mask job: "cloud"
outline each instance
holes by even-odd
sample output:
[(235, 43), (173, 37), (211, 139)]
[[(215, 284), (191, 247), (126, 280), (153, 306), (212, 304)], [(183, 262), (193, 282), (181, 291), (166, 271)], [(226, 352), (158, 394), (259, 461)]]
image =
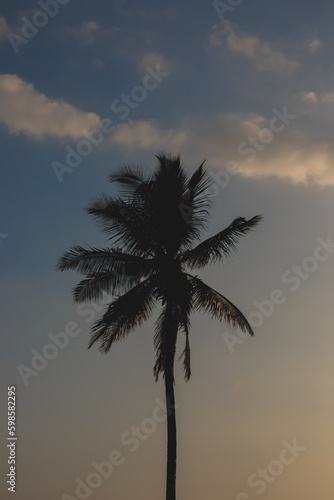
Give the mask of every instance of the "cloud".
[(0, 39), (6, 35), (9, 30), (9, 28), (5, 19), (5, 18), (0, 16)]
[(315, 103), (319, 103), (334, 104), (334, 92), (319, 92), (317, 93), (313, 91), (308, 91), (310, 92), (303, 92), (300, 94), (303, 101), (311, 102)]
[(301, 98), (302, 96), (302, 100), (309, 102), (317, 103), (318, 102), (318, 98), (315, 92), (303, 92)]
[(185, 132), (181, 131), (165, 130), (160, 130), (157, 124), (153, 121), (135, 121), (129, 120), (128, 122), (118, 125), (111, 139), (112, 144), (120, 146), (124, 148), (130, 148), (146, 150), (147, 149), (158, 149), (165, 148), (165, 144), (167, 143), (169, 148), (173, 149), (177, 149), (185, 144)]
[(322, 44), (321, 40), (315, 39), (309, 43), (309, 49), (311, 53), (314, 53), (318, 51)]
[(100, 28), (99, 24), (93, 20), (88, 22), (83, 22), (79, 28), (68, 28), (68, 32), (82, 43), (82, 45), (91, 45), (95, 42), (98, 31), (99, 32)]
[(105, 36), (110, 36), (121, 31), (120, 28), (114, 27), (107, 29), (102, 29), (99, 24), (95, 21), (87, 21), (83, 22), (79, 28), (67, 28), (68, 33), (79, 41), (82, 45), (86, 46), (93, 45), (97, 41), (98, 37)]
[(33, 85), (24, 81), (16, 75), (6, 74), (0, 76), (0, 100), (2, 104), (0, 108), (0, 122), (6, 125), (11, 133), (23, 133), (36, 139), (41, 139), (48, 136), (58, 138), (69, 137), (76, 139), (82, 136), (82, 130), (98, 126), (100, 119), (95, 113), (84, 112), (61, 100), (54, 100), (49, 98), (35, 90)]
[(144, 74), (146, 66), (154, 67), (158, 66), (162, 71), (170, 71), (171, 67), (171, 63), (165, 59), (163, 55), (155, 51), (151, 51), (153, 52), (148, 52), (143, 54), (138, 58), (137, 67), (140, 73)]
[(273, 72), (283, 76), (287, 76), (294, 72), (300, 66), (299, 62), (287, 59), (282, 52), (273, 50), (270, 43), (260, 41), (256, 36), (249, 36), (242, 34), (238, 37), (231, 22), (227, 21), (223, 21), (220, 25), (214, 25), (211, 29), (209, 35), (209, 41), (212, 47), (218, 47), (226, 44), (232, 52), (241, 54), (253, 61), (257, 69), (264, 72)]
[(191, 162), (198, 163), (206, 159), (207, 168), (213, 170), (225, 170), (228, 162), (232, 160), (238, 162), (237, 171), (239, 175), (250, 178), (268, 178), (273, 177), (296, 183), (326, 185), (334, 185), (334, 167), (332, 159), (334, 155), (334, 147), (328, 139), (312, 138), (308, 133), (296, 128), (292, 122), (283, 130), (274, 134), (271, 142), (267, 144), (260, 143), (262, 150), (252, 149), (256, 152), (255, 159), (243, 148), (242, 153), (238, 152), (238, 148), (242, 142), (248, 143), (250, 137), (257, 137), (261, 130), (270, 126), (270, 120), (260, 115), (248, 113), (219, 114), (209, 117), (199, 117), (189, 116), (184, 119), (177, 129), (162, 129), (155, 121), (130, 121), (117, 126), (115, 132), (111, 138), (112, 146), (121, 146), (125, 151), (137, 150), (163, 150), (175, 153), (179, 152)]
[(327, 103), (334, 103), (334, 92), (329, 92), (331, 93), (326, 93), (321, 95), (321, 101)]
[(289, 180), (293, 183), (327, 185), (334, 185), (334, 168), (332, 159), (334, 151), (332, 144), (328, 141), (319, 139), (314, 139), (308, 134), (299, 130), (286, 131), (284, 137), (275, 139), (270, 147), (268, 146), (263, 152), (258, 154), (257, 158), (252, 162), (248, 163), (243, 162), (240, 166), (240, 173), (247, 177), (259, 178), (264, 177), (272, 177)]

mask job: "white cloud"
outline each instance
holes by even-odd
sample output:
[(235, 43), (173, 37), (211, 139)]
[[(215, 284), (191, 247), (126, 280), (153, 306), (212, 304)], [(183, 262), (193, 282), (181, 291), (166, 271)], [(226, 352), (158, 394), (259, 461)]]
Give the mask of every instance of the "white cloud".
[(302, 93), (302, 100), (309, 102), (317, 103), (318, 102), (318, 98), (315, 92), (309, 91), (311, 92), (306, 92)]
[(171, 67), (171, 63), (166, 60), (163, 55), (155, 51), (147, 52), (143, 54), (138, 58), (137, 67), (140, 73), (143, 74), (145, 71), (146, 66), (154, 67), (158, 66), (163, 71), (170, 71)]
[(98, 125), (100, 121), (99, 116), (94, 113), (84, 112), (61, 100), (56, 100), (50, 99), (42, 93), (37, 92), (32, 84), (26, 82), (15, 75), (7, 74), (0, 76), (0, 100), (2, 104), (0, 108), (0, 122), (4, 123), (12, 133), (24, 133), (36, 139), (41, 139), (48, 136), (59, 138), (66, 137), (70, 137), (74, 139), (81, 137), (83, 129), (89, 129)]
[[(117, 127), (111, 139), (113, 146), (120, 146), (128, 151), (137, 149), (154, 151), (163, 150), (175, 153), (179, 152), (195, 163), (207, 159), (207, 169), (225, 170), (227, 163), (232, 160), (239, 162), (238, 173), (244, 177), (255, 178), (263, 178), (274, 177), (287, 180), (296, 183), (316, 183), (320, 185), (334, 185), (334, 167), (332, 159), (334, 155), (334, 147), (328, 139), (314, 139), (307, 133), (295, 128), (293, 122), (283, 130), (274, 134), (272, 142), (265, 144), (262, 152), (253, 148), (256, 153), (255, 158), (251, 160), (244, 146), (242, 155), (238, 150), (238, 146), (244, 141), (248, 142), (250, 137), (257, 137), (261, 129), (269, 126), (269, 120), (262, 116), (254, 114), (236, 113), (214, 115), (207, 118), (199, 118), (191, 116), (185, 118), (179, 127), (175, 129), (161, 129), (156, 122), (148, 121), (131, 121), (122, 124)], [(264, 143), (260, 142), (261, 148)]]
[(223, 21), (220, 25), (214, 25), (209, 34), (209, 41), (212, 47), (218, 47), (226, 44), (232, 52), (242, 54), (254, 62), (256, 68), (261, 71), (278, 73), (281, 76), (288, 76), (300, 66), (299, 62), (291, 60), (285, 57), (283, 53), (272, 49), (271, 44), (267, 42), (263, 42), (254, 36), (249, 36), (242, 34), (238, 37), (231, 22), (227, 21)]
[(6, 21), (4, 17), (0, 17), (0, 38), (4, 37), (7, 33), (9, 30), (9, 28)]
[(284, 136), (275, 138), (272, 144), (267, 147), (263, 152), (259, 152), (256, 159), (251, 163), (243, 162), (240, 166), (240, 173), (247, 177), (259, 178), (262, 177), (274, 177), (289, 180), (295, 183), (301, 183), (305, 184), (314, 183), (320, 185), (334, 185), (334, 168), (332, 160), (334, 149), (328, 141), (312, 139), (310, 135), (299, 130), (284, 131)]

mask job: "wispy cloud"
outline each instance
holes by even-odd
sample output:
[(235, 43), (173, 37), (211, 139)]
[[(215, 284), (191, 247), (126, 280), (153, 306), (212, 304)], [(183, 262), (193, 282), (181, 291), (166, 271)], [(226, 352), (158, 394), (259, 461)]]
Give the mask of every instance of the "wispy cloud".
[(147, 66), (154, 67), (158, 66), (163, 71), (171, 71), (171, 63), (160, 53), (156, 51), (151, 51), (143, 54), (138, 58), (137, 67), (140, 73), (140, 74), (144, 73)]
[(81, 43), (82, 45), (87, 46), (92, 45), (96, 42), (99, 37), (111, 36), (121, 31), (120, 28), (115, 27), (111, 27), (107, 29), (102, 29), (99, 24), (95, 21), (92, 20), (83, 22), (79, 27), (75, 28), (71, 27), (67, 28), (67, 32)]
[(320, 96), (322, 102), (329, 103), (330, 103), (334, 104), (334, 92), (328, 92), (330, 93), (325, 93)]
[(333, 91), (325, 92), (318, 92), (311, 91), (307, 92), (303, 92), (300, 94), (303, 101), (306, 101), (316, 103), (321, 103), (334, 104), (334, 93)]
[(111, 139), (111, 144), (120, 146), (123, 148), (129, 148), (145, 150), (148, 149), (158, 149), (166, 147), (167, 143), (172, 150), (179, 148), (185, 144), (185, 132), (181, 130), (180, 131), (168, 130), (160, 130), (156, 122), (152, 121), (135, 121), (129, 120), (128, 122), (118, 125)]
[(309, 92), (303, 92), (301, 96), (302, 100), (305, 101), (309, 102), (316, 103), (318, 102), (318, 98), (315, 92), (311, 91)]
[(313, 39), (309, 44), (309, 49), (311, 53), (314, 53), (318, 51), (322, 45), (322, 43), (321, 41), (317, 39)]
[(94, 21), (83, 22), (79, 28), (68, 28), (68, 32), (74, 37), (80, 41), (84, 45), (91, 45), (95, 42), (97, 35), (100, 30), (100, 27), (98, 23)]
[(192, 161), (198, 161), (206, 158), (208, 167), (223, 171), (230, 160), (238, 162), (238, 173), (244, 177), (255, 178), (266, 178), (273, 177), (295, 183), (315, 183), (319, 185), (334, 185), (334, 168), (332, 159), (334, 155), (334, 147), (327, 138), (314, 139), (310, 134), (291, 125), (282, 132), (275, 135), (271, 143), (256, 152), (256, 157), (252, 158), (245, 146), (241, 155), (237, 148), (244, 141), (249, 141), (250, 137), (254, 138), (259, 137), (263, 128), (269, 127), (269, 120), (263, 116), (249, 113), (229, 113), (215, 115), (207, 118), (191, 116), (186, 117), (178, 128), (172, 129), (163, 129), (155, 121), (130, 121), (117, 126), (110, 143), (114, 146), (119, 146), (128, 151), (160, 149), (176, 152), (180, 151)]
[(0, 99), (2, 103), (0, 110), (0, 122), (6, 125), (10, 132), (17, 133), (23, 133), (36, 139), (41, 139), (48, 136), (57, 138), (68, 137), (75, 139), (82, 136), (82, 130), (86, 128), (91, 128), (99, 124), (100, 118), (94, 113), (83, 112), (62, 100), (53, 100), (35, 90), (34, 86), (15, 75), (7, 74), (0, 76)]
[(209, 35), (209, 41), (212, 47), (217, 47), (227, 45), (230, 51), (235, 53), (242, 54), (252, 61), (257, 69), (264, 72), (274, 72), (281, 76), (287, 76), (294, 72), (299, 67), (300, 63), (289, 59), (281, 52), (273, 49), (271, 44), (256, 37), (243, 34), (237, 35), (234, 25), (229, 21), (225, 20), (219, 25), (214, 25), (211, 29)]

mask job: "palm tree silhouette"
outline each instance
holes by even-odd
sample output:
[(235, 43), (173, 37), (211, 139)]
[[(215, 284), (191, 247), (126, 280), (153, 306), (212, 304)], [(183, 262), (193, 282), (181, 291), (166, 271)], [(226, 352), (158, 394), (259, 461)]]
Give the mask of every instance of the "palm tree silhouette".
[(103, 249), (74, 246), (61, 256), (57, 265), (58, 270), (75, 270), (86, 276), (73, 290), (74, 300), (78, 302), (98, 300), (105, 291), (114, 296), (102, 317), (94, 323), (89, 348), (98, 341), (100, 352), (107, 353), (114, 342), (122, 339), (148, 319), (157, 303), (161, 301), (162, 309), (155, 325), (154, 343), (156, 354), (154, 370), (155, 380), (160, 374), (164, 377), (167, 409), (167, 465), (166, 500), (175, 500), (176, 470), (176, 428), (174, 386), (174, 364), (178, 331), (183, 331), (185, 335), (185, 347), (179, 359), (183, 361), (184, 376), (187, 381), (191, 377), (189, 333), (191, 311), (207, 311), (214, 317), (253, 335), (252, 329), (245, 317), (228, 299), (207, 285), (198, 277), (188, 272), (194, 269), (200, 269), (229, 255), (235, 250), (238, 239), (260, 223), (261, 215), (248, 220), (238, 217), (229, 226), (215, 235), (196, 245), (207, 223), (211, 203), (206, 193), (211, 182), (203, 167), (204, 161), (191, 177), (187, 176), (179, 155), (173, 156), (161, 153), (156, 156), (158, 163), (154, 172), (149, 175), (138, 165), (125, 165), (109, 176), (110, 183), (118, 183), (121, 196), (115, 197), (105, 195), (99, 196), (87, 207), (87, 212), (93, 216), (113, 246)]

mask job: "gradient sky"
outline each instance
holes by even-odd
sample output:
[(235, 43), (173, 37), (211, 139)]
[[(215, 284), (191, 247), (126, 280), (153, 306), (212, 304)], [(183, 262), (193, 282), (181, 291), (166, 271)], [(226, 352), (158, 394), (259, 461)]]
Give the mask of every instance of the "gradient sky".
[[(153, 378), (154, 354), (152, 336), (154, 318), (104, 356), (95, 348), (87, 350), (91, 322), (100, 315), (90, 304), (79, 309), (72, 302), (71, 290), (81, 277), (75, 273), (57, 273), (54, 268), (60, 254), (72, 244), (105, 245), (105, 240), (83, 209), (100, 192), (113, 193), (106, 176), (124, 162), (138, 162), (153, 168), (157, 151), (180, 152), (190, 174), (204, 160), (214, 182), (210, 195), (214, 203), (208, 236), (214, 234), (239, 216), (265, 215), (262, 225), (243, 239), (231, 261), (200, 273), (204, 280), (234, 302), (254, 324), (255, 338), (242, 339), (208, 316), (194, 315), (191, 330), (192, 378), (186, 384), (177, 365), (176, 387), (178, 436), (177, 492), (179, 500), (282, 500), (331, 500), (334, 492), (333, 367), (334, 211), (333, 120), (334, 100), (333, 29), (334, 3), (323, 0), (235, 2), (225, 2), (94, 0), (72, 0), (49, 4), (49, 15), (41, 14), (43, 1), (2, 1), (0, 13), (0, 104), (1, 188), (0, 252), (2, 305), (2, 401), (6, 401), (7, 386), (16, 385), (18, 401), (17, 500), (65, 500), (76, 498), (77, 479), (84, 481), (115, 450), (120, 451), (119, 464), (86, 499), (163, 499), (165, 493), (166, 423), (152, 420), (153, 413), (163, 420), (163, 410), (157, 410), (157, 399), (164, 401), (164, 385)], [(18, 366), (31, 367), (33, 352), (42, 352), (53, 334), (61, 333), (69, 322), (75, 322), (80, 330), (46, 367), (23, 381)], [(12, 498), (7, 490), (6, 408), (3, 403), (1, 499)], [(143, 441), (127, 441), (135, 426), (144, 426)], [(89, 146), (85, 134), (104, 125), (104, 131), (90, 136), (98, 144)], [(295, 442), (301, 450), (294, 456), (282, 450)], [(269, 471), (266, 479), (259, 480), (262, 469)], [(282, 464), (282, 455), (294, 459)]]

